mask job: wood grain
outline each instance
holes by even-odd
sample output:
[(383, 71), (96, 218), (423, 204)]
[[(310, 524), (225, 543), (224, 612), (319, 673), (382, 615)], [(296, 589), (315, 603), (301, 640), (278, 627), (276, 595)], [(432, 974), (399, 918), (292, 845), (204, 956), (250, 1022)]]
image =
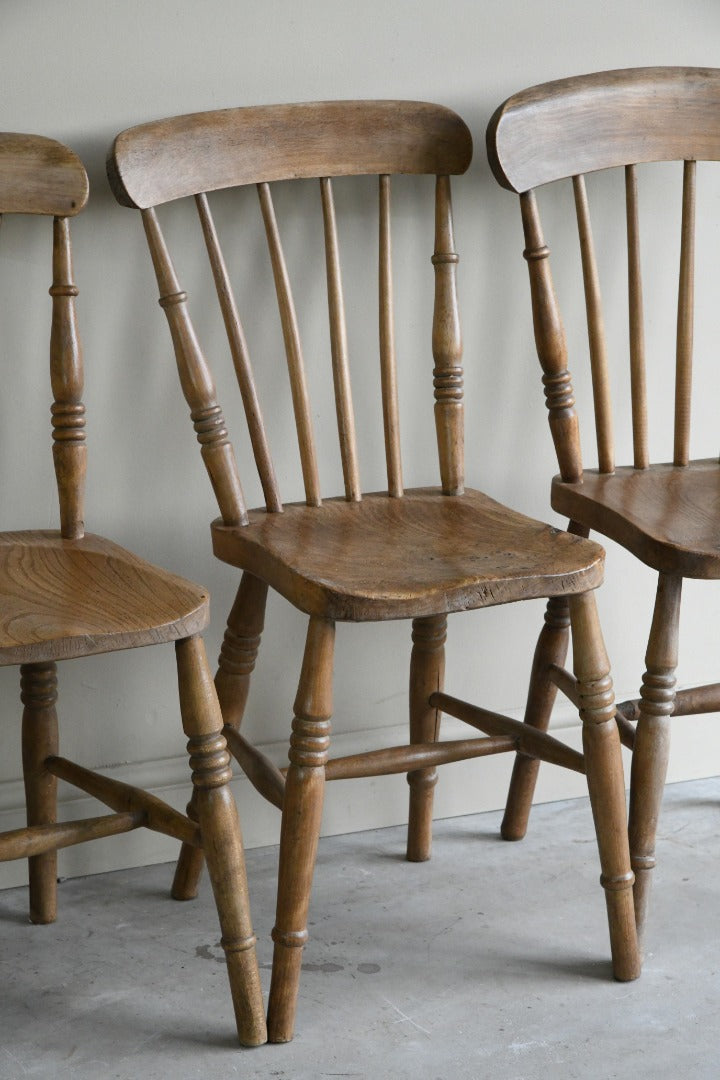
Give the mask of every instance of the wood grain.
[(83, 209), (87, 201), (89, 188), (85, 170), (80, 160), (72, 150), (56, 141), (42, 136), (0, 132), (0, 213), (23, 213), (66, 217), (73, 216)]
[(453, 111), (430, 103), (399, 101), (338, 101), (250, 107), (191, 114), (152, 122), (122, 132), (115, 140), (108, 159), (108, 176), (116, 198), (124, 205), (143, 209), (189, 195), (245, 184), (289, 179), (368, 174), (414, 173), (459, 174), (467, 170), (472, 154), (472, 139), (464, 122)]

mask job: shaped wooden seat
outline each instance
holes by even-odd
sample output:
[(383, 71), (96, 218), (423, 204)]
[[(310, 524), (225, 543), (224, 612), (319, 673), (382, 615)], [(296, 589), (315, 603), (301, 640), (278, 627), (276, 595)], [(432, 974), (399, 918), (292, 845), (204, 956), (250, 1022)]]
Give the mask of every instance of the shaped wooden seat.
[[(30, 918), (33, 923), (53, 922), (57, 906), (57, 849), (82, 842), (146, 827), (178, 839), (192, 851), (205, 850), (221, 927), (239, 1039), (250, 1046), (266, 1041), (266, 1031), (247, 895), (242, 844), (235, 806), (226, 784), (231, 776), (220, 711), (200, 635), (208, 621), (208, 598), (202, 588), (155, 567), (108, 540), (84, 532), (85, 419), (82, 353), (76, 324), (69, 219), (84, 207), (88, 190), (86, 172), (76, 155), (55, 141), (31, 135), (0, 134), (0, 212), (52, 216), (54, 223), (50, 372), (52, 387), (53, 452), (60, 505), (61, 530), (0, 532), (0, 665), (20, 664), (23, 769), (28, 826), (0, 834), (0, 860), (29, 859)], [(151, 793), (113, 779), (59, 756), (57, 714), (57, 660), (175, 641), (182, 725), (188, 741), (193, 787), (193, 816), (183, 815)], [(79, 821), (57, 822), (57, 779), (63, 779), (106, 805), (113, 813)]]
[[(257, 790), (282, 811), (274, 960), (268, 1012), (268, 1038), (282, 1043), (292, 1036), (325, 780), (406, 772), (410, 788), (407, 858), (419, 861), (429, 858), (437, 764), (516, 750), (531, 772), (543, 759), (589, 774), (608, 910), (614, 973), (622, 980), (639, 975), (627, 845), (623, 779), (610, 676), (591, 591), (602, 578), (602, 549), (519, 515), (464, 485), (462, 344), (457, 306), (450, 176), (465, 171), (471, 159), (471, 140), (463, 121), (446, 109), (423, 102), (330, 102), (226, 110), (153, 122), (117, 136), (107, 170), (118, 201), (141, 211), (183, 389), (222, 517), (211, 526), (215, 555), (244, 571), (225, 633), (216, 681), (228, 744)], [(561, 663), (572, 624), (576, 678), (569, 687), (584, 720), (584, 757), (538, 729), (443, 693), (446, 613), (537, 596), (551, 597), (545, 634)], [(434, 358), (435, 414), (441, 486), (406, 491), (403, 482), (394, 326), (391, 197), (403, 189), (402, 173), (433, 176), (435, 195), (435, 297), (431, 351)], [(207, 192), (256, 184), (285, 347), (305, 498), (304, 505), (282, 501), (241, 318)], [(366, 495), (361, 487), (334, 191), (349, 176), (378, 176), (378, 330), (387, 491)], [(412, 618), (409, 744), (333, 759), (329, 757), (335, 622)], [(330, 351), (345, 498), (323, 499), (299, 325), (270, 182), (313, 181), (319, 187), (330, 332)], [(214, 381), (190, 318), (188, 300), (167, 249), (157, 206), (194, 195), (266, 505), (264, 510), (247, 510)], [(286, 769), (278, 769), (239, 732), (262, 630), (269, 586), (310, 616)], [(484, 736), (455, 741), (439, 741), (440, 712), (460, 718)], [(194, 893), (200, 867), (196, 854), (185, 848), (177, 870), (176, 887)], [(544, 669), (532, 668), (529, 710), (556, 693)], [(365, 223), (368, 207), (344, 190)], [(305, 257), (302, 271), (310, 278), (313, 261)], [(284, 206), (292, 194), (283, 183)]]
[(286, 505), (282, 514), (269, 514), (264, 510), (250, 511), (248, 527), (238, 528), (212, 523), (213, 551), (222, 560), (259, 576), (303, 612), (325, 618), (354, 621), (420, 617), (540, 597), (568, 595), (596, 587), (602, 580), (604, 554), (601, 548), (528, 518), (477, 491), (466, 490), (461, 499), (446, 498), (440, 489), (407, 489), (402, 499), (388, 499), (386, 493), (364, 495), (361, 503), (329, 498), (318, 508), (300, 504)]
[[(675, 692), (681, 590), (683, 577), (716, 579), (720, 574), (720, 468), (715, 461), (690, 459), (691, 403), (693, 348), (696, 176), (699, 162), (720, 160), (720, 69), (657, 67), (601, 72), (537, 86), (512, 96), (496, 111), (487, 130), (489, 160), (499, 183), (520, 195), (536, 340), (560, 471), (552, 486), (552, 506), (569, 517), (574, 533), (597, 532), (615, 541), (660, 574), (639, 700), (617, 705), (623, 740), (634, 749), (631, 781), (630, 836), (638, 930), (644, 933), (652, 871), (655, 864), (655, 839), (669, 752), (670, 716), (720, 710), (720, 683)], [(679, 273), (676, 336), (668, 351), (675, 364), (674, 426), (671, 464), (651, 464), (649, 453), (644, 301), (640, 236), (648, 216), (642, 214), (638, 164), (682, 161), (677, 171), (678, 205), (681, 209)], [(633, 443), (633, 466), (616, 467), (608, 356), (603, 309), (585, 173), (617, 167), (624, 169), (627, 240), (629, 356)], [(555, 294), (535, 188), (561, 180), (572, 180), (586, 306), (599, 470), (583, 471), (563, 326)], [(667, 227), (666, 205), (653, 235), (660, 242)], [(508, 803), (508, 821), (519, 811)], [(653, 257), (657, 268), (663, 264), (656, 248)], [(652, 355), (653, 371), (662, 358)], [(563, 679), (556, 667), (551, 677)]]

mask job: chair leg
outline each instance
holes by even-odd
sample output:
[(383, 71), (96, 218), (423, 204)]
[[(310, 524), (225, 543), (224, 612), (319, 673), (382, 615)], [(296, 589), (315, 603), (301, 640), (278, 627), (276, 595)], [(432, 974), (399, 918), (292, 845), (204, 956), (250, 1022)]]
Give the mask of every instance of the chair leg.
[(187, 736), (195, 795), (194, 801), (221, 928), (239, 1040), (243, 1045), (254, 1046), (266, 1042), (266, 1030), (254, 937), (250, 916), (243, 848), (236, 806), (228, 785), (231, 778), (230, 759), (222, 732), (222, 718), (201, 637), (192, 637), (176, 643), (180, 703), (183, 727)]
[[(411, 655), (409, 689), (410, 743), (432, 742), (438, 738), (441, 715), (439, 710), (428, 705), (429, 698), (435, 691), (443, 691), (447, 621), (445, 614), (414, 619), (412, 625), (413, 646)], [(431, 767), (411, 771), (406, 775), (410, 789), (407, 846), (407, 860), (417, 862), (430, 859), (432, 840), (432, 820), (434, 789), (437, 782), (437, 769)]]
[(268, 1038), (275, 1043), (290, 1041), (293, 1032), (303, 948), (307, 940), (307, 917), (321, 821), (325, 778), (324, 769), (328, 754), (332, 708), (332, 678), (335, 628), (332, 622), (315, 617), (310, 619), (298, 691), (295, 703), (281, 830), (276, 922), (272, 934), (275, 945), (268, 1013)]
[[(243, 718), (248, 695), (251, 675), (254, 669), (264, 623), (264, 617), (268, 588), (267, 584), (247, 573), (243, 573), (236, 597), (229, 616), (219, 659), (219, 666), (215, 678), (215, 685), (225, 723), (239, 729)], [(204, 860), (203, 850), (184, 844), (181, 849), (174, 877), (171, 893), (175, 900), (189, 900), (196, 897)], [(197, 821), (194, 796), (187, 808), (188, 816)]]
[(631, 858), (635, 876), (634, 897), (639, 940), (642, 948), (648, 910), (652, 873), (655, 863), (655, 840), (668, 764), (670, 737), (670, 717), (673, 711), (675, 692), (675, 672), (678, 656), (678, 635), (681, 600), (682, 578), (660, 574), (650, 635), (646, 656), (646, 670), (642, 682), (631, 772), (629, 827)]
[[(542, 629), (539, 636), (533, 659), (524, 719), (525, 723), (542, 732), (547, 731), (558, 688), (546, 676), (551, 665), (564, 666), (568, 648), (570, 619), (567, 597), (555, 597), (548, 600)], [(538, 759), (518, 753), (515, 760), (507, 798), (505, 812), (501, 826), (501, 837), (509, 841), (521, 840), (525, 836), (540, 763)]]
[(605, 891), (609, 923), (613, 973), (619, 981), (629, 981), (639, 977), (641, 966), (635, 922), (632, 888), (633, 878), (630, 862), (621, 749), (615, 717), (613, 687), (593, 593), (570, 597), (569, 605), (573, 640), (574, 669), (578, 682), (587, 778), (601, 865), (601, 883)]
[[(54, 662), (21, 665), (21, 700), (24, 706), (22, 721), (22, 754), (28, 825), (54, 824), (57, 819), (57, 779), (44, 769), (47, 758), (58, 753), (58, 729), (55, 705), (57, 700), (57, 676)], [(57, 851), (29, 857), (29, 914), (31, 923), (44, 924), (54, 922), (57, 912)]]

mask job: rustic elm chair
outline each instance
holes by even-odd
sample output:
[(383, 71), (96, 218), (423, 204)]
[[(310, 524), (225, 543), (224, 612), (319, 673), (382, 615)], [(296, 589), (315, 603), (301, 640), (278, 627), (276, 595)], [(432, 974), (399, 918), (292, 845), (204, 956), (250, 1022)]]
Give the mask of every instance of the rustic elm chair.
[[(449, 176), (465, 172), (471, 158), (471, 138), (463, 122), (447, 109), (425, 103), (381, 101), (321, 103), (233, 109), (171, 118), (125, 131), (116, 138), (107, 166), (111, 184), (121, 204), (141, 209), (163, 308), (169, 322), (180, 378), (222, 516), (211, 525), (214, 553), (244, 573), (229, 618), (216, 679), (229, 746), (259, 792), (282, 811), (274, 960), (268, 1014), (269, 1039), (281, 1043), (292, 1035), (325, 780), (407, 772), (411, 791), (407, 858), (419, 861), (430, 855), (433, 788), (436, 764), (518, 749), (534, 766), (540, 758), (588, 773), (606, 891), (615, 976), (630, 980), (639, 974), (632, 902), (622, 770), (611, 683), (592, 591), (601, 581), (603, 552), (597, 545), (537, 523), (463, 486), (463, 381)], [(578, 700), (584, 722), (585, 756), (516, 721), (450, 697), (442, 690), (447, 613), (530, 598), (551, 596), (548, 634), (555, 637), (572, 623)], [(432, 339), (440, 486), (404, 490), (398, 425), (390, 222), (392, 173), (435, 176), (435, 306)], [(242, 324), (206, 193), (239, 185), (257, 185), (285, 344), (305, 490), (304, 502), (282, 503), (274, 473)], [(379, 192), (379, 347), (388, 490), (361, 494), (333, 187), (336, 177), (378, 175)], [(289, 179), (317, 181), (323, 218), (332, 369), (345, 491), (343, 497), (321, 499), (312, 420), (295, 308), (270, 183)], [(410, 664), (410, 745), (328, 760), (335, 621), (361, 622), (411, 618), (413, 646)], [(266, 506), (247, 510), (214, 381), (190, 320), (188, 302), (169, 255), (155, 207), (194, 195), (233, 358)], [(268, 585), (310, 617), (286, 769), (279, 770), (238, 732), (261, 635)], [(438, 742), (440, 711), (461, 719), (488, 736), (447, 743)], [(185, 848), (176, 878), (193, 894), (199, 870), (197, 853)]]
[[(716, 579), (720, 577), (718, 498), (720, 471), (717, 459), (689, 460), (694, 296), (693, 274), (696, 160), (720, 160), (720, 70), (661, 67), (604, 72), (548, 83), (515, 94), (496, 111), (488, 126), (487, 141), (490, 163), (500, 184), (520, 194), (536, 341), (560, 472), (552, 482), (552, 506), (570, 519), (570, 531), (587, 536), (592, 529), (617, 542), (660, 575), (639, 699), (617, 705), (622, 742), (633, 749), (629, 827), (637, 926), (642, 941), (655, 856), (655, 837), (668, 761), (670, 717), (720, 710), (720, 683), (674, 692), (682, 578)], [(673, 462), (651, 465), (649, 456), (637, 164), (682, 160), (682, 207), (677, 321)], [(615, 466), (610, 377), (599, 282), (584, 173), (624, 167), (626, 196), (630, 382), (632, 411), (633, 465)], [(563, 178), (572, 178), (586, 303), (599, 468), (583, 469), (563, 328), (556, 299), (534, 189)], [(554, 644), (549, 641), (541, 657), (549, 683), (575, 695)], [(507, 810), (508, 828), (524, 834), (532, 784)], [(547, 715), (540, 708), (530, 720), (539, 729), (546, 727)]]
[[(52, 140), (32, 135), (0, 134), (0, 213), (53, 217), (50, 359), (54, 464), (59, 494), (61, 529), (0, 532), (0, 665), (21, 665), (22, 752), (28, 826), (0, 834), (0, 860), (29, 858), (30, 920), (48, 924), (56, 919), (57, 848), (144, 827), (175, 837), (194, 850), (203, 842), (220, 919), (240, 1040), (250, 1046), (265, 1042), (266, 1034), (254, 942), (249, 916), (242, 845), (236, 809), (227, 785), (231, 774), (218, 703), (200, 634), (208, 622), (208, 598), (203, 589), (153, 566), (107, 540), (85, 532), (83, 507), (86, 458), (82, 355), (76, 322), (69, 220), (84, 208), (89, 190), (85, 169), (72, 151)], [(85, 768), (58, 755), (57, 698), (57, 661), (164, 642), (175, 642), (181, 714), (193, 771), (194, 821), (151, 794)], [(112, 814), (57, 824), (56, 791), (59, 777), (112, 808)]]

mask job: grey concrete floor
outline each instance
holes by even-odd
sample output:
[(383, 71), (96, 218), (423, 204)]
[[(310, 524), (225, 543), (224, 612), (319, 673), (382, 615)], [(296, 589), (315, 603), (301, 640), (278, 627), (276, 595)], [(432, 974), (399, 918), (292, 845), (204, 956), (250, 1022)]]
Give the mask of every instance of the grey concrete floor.
[[(499, 813), (436, 822), (433, 861), (415, 865), (404, 862), (404, 829), (396, 828), (323, 840), (320, 847), (295, 1038), (291, 1044), (244, 1051), (236, 1047), (216, 919), (206, 882), (197, 902), (179, 904), (167, 898), (171, 867), (160, 866), (67, 881), (60, 888), (60, 920), (50, 927), (32, 927), (26, 921), (24, 889), (0, 892), (0, 1078), (36, 1077), (81, 1080), (191, 1080), (208, 1077), (324, 1078), (329, 1077), (527, 1080), (534, 1078), (720, 1078), (720, 778), (668, 787), (658, 848), (659, 865), (644, 974), (635, 984), (617, 984), (610, 977), (605, 915), (588, 803), (583, 800), (535, 807), (527, 840), (517, 845), (498, 840)], [(248, 867), (265, 992), (269, 984), (276, 848), (248, 852)]]

